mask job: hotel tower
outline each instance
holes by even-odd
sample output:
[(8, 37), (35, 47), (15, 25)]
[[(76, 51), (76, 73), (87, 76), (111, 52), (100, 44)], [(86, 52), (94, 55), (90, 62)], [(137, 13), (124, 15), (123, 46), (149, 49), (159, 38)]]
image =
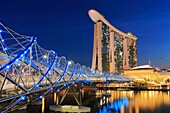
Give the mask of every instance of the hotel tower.
[(137, 66), (136, 44), (136, 40), (137, 40), (136, 36), (132, 35), (132, 33), (128, 32), (129, 33), (125, 33), (119, 30), (110, 24), (101, 14), (94, 10), (89, 10), (88, 15), (89, 13), (90, 18), (95, 22), (94, 27), (94, 43), (93, 48), (92, 67), (94, 69), (98, 69), (99, 71), (103, 71), (113, 73), (120, 73), (125, 69), (129, 69), (133, 67)]

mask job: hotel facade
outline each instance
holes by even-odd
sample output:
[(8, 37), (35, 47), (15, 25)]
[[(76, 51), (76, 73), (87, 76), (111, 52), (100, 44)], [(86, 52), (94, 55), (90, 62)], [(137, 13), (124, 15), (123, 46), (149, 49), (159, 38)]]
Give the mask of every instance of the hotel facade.
[(113, 73), (121, 73), (123, 70), (132, 68), (137, 66), (137, 60), (136, 47), (136, 43), (137, 37), (131, 34), (130, 32), (126, 33), (123, 32), (119, 30), (113, 26), (99, 13), (95, 10), (89, 10), (88, 15), (89, 13), (90, 18), (94, 21), (94, 41), (93, 50), (92, 65), (92, 69), (98, 69), (99, 71), (103, 71)]

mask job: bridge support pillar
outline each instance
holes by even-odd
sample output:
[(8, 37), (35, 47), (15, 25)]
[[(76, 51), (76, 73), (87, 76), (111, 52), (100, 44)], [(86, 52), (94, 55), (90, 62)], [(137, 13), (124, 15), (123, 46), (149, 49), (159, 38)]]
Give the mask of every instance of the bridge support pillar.
[[(90, 107), (88, 107), (82, 106), (82, 88), (80, 85), (79, 89), (76, 89), (73, 87), (66, 89), (65, 92), (61, 98), (60, 100), (59, 97), (59, 93), (54, 93), (54, 101), (55, 105), (51, 105), (49, 109), (53, 111), (68, 112), (80, 112), (78, 113), (83, 112), (90, 112), (91, 108), (90, 110)], [(69, 92), (70, 92), (72, 93), (74, 98), (78, 105), (77, 106), (75, 105), (61, 105), (64, 99), (68, 93)]]

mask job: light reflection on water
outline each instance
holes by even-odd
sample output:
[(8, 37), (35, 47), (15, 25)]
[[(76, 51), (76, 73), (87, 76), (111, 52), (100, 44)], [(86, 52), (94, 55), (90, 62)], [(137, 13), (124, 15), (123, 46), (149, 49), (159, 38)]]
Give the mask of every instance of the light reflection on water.
[[(112, 91), (107, 91), (111, 94), (110, 98), (109, 96), (97, 97), (93, 95), (95, 94), (91, 92), (93, 91), (84, 91), (83, 96), (83, 105), (91, 107), (91, 113), (170, 113), (170, 92), (168, 91), (164, 92), (160, 91), (120, 91), (110, 90)], [(57, 100), (54, 98), (54, 94), (51, 94), (45, 98), (42, 102), (44, 102), (44, 104), (37, 106), (31, 106), (27, 107), (27, 110), (18, 111), (10, 112), (13, 113), (55, 113), (48, 110), (50, 105), (54, 105), (54, 100)], [(76, 105), (76, 103), (72, 96), (70, 95), (68, 95), (63, 102), (64, 105)], [(97, 89), (97, 94), (100, 94), (104, 91), (98, 90)]]
[(124, 108), (122, 107), (127, 107), (128, 105), (128, 98), (126, 97), (122, 98), (120, 98), (116, 100), (112, 101), (114, 102), (109, 103), (101, 108), (99, 112), (102, 113), (108, 113), (108, 112), (113, 110), (114, 111), (118, 112), (122, 110)]
[[(169, 91), (165, 92), (159, 91), (122, 91), (111, 91), (111, 97), (102, 97), (100, 100), (100, 105), (102, 106), (98, 112), (99, 113), (170, 113), (170, 95)], [(98, 93), (100, 92), (99, 90)], [(108, 100), (110, 101), (107, 101)]]

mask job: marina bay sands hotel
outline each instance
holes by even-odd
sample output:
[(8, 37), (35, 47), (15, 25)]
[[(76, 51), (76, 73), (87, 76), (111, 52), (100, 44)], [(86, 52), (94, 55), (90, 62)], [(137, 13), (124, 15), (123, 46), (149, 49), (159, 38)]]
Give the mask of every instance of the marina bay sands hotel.
[(136, 44), (137, 37), (133, 35), (130, 32), (126, 33), (123, 32), (119, 30), (113, 26), (99, 13), (95, 10), (89, 10), (88, 15), (89, 13), (90, 18), (95, 22), (94, 27), (94, 43), (93, 48), (92, 67), (93, 69), (97, 69), (101, 71), (104, 71), (112, 73), (121, 73), (123, 70), (132, 68), (137, 66)]

